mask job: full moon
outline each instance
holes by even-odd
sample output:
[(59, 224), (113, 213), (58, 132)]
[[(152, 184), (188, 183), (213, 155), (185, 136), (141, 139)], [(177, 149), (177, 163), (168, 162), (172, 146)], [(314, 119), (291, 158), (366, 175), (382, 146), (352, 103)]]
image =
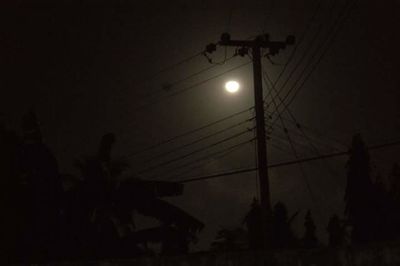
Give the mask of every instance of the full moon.
[(239, 90), (240, 86), (238, 82), (234, 81), (229, 81), (225, 83), (225, 87), (226, 91), (230, 92), (231, 93), (235, 93)]

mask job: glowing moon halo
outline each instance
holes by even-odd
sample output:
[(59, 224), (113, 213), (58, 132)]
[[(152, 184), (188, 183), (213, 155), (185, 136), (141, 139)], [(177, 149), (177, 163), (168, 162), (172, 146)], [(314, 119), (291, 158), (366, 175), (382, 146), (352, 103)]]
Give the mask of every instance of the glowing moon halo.
[(225, 83), (225, 87), (226, 91), (228, 91), (230, 93), (234, 93), (238, 92), (238, 91), (240, 87), (239, 83), (235, 81), (229, 81)]

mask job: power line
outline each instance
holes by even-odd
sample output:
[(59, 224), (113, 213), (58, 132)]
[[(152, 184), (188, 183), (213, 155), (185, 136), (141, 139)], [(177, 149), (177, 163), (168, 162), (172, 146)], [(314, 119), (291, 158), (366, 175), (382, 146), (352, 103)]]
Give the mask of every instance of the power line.
[[(266, 144), (269, 146), (271, 146), (282, 153), (283, 154), (287, 155), (287, 154), (291, 152), (287, 150), (285, 150), (285, 148), (283, 146), (273, 142), (274, 141), (270, 141)], [(281, 139), (277, 139), (282, 143), (288, 144), (287, 143), (283, 141), (283, 138), (279, 138)], [(269, 136), (269, 140), (274, 140), (274, 138), (270, 137)]]
[[(218, 66), (219, 65), (211, 65), (188, 76), (179, 80), (175, 81), (168, 85), (173, 86), (174, 86), (190, 79), (194, 77), (210, 70)], [(226, 59), (225, 62), (227, 62), (236, 57), (236, 55), (232, 55), (232, 56)]]
[[(172, 94), (173, 95), (168, 95), (165, 97), (164, 98), (172, 96), (174, 96), (183, 92), (189, 89), (193, 88), (202, 84), (209, 81), (210, 80), (218, 77), (226, 73), (236, 69), (245, 65), (249, 64), (250, 62), (244, 64), (229, 70), (212, 77), (208, 79), (189, 87), (182, 89), (179, 91)], [(130, 156), (132, 155), (127, 155)]]
[(244, 146), (250, 143), (246, 141), (246, 142), (243, 143), (234, 147), (233, 148), (229, 147), (226, 149), (219, 152), (218, 153), (218, 154), (206, 157), (203, 157), (203, 159), (199, 160), (192, 161), (192, 162), (188, 164), (184, 167), (179, 168), (178, 170), (184, 168), (193, 164), (197, 164), (196, 165), (190, 168), (173, 175), (165, 177), (164, 179), (168, 180), (174, 177), (178, 178), (185, 174), (192, 172), (197, 169), (205, 166), (209, 164), (213, 161), (227, 156), (233, 152), (234, 152), (244, 147), (246, 147)]
[(213, 133), (197, 139), (188, 143), (185, 144), (159, 154), (155, 156), (150, 158), (142, 163), (145, 164), (156, 159), (164, 157), (171, 154), (179, 151), (195, 144), (199, 143), (203, 141), (221, 134), (222, 133), (226, 132), (232, 129), (240, 126), (246, 124), (251, 121), (254, 120), (254, 116), (253, 118), (247, 119), (238, 123), (232, 125), (217, 131)]
[[(280, 86), (279, 91), (276, 92), (275, 96), (272, 96), (272, 92), (271, 89), (264, 99), (265, 101), (271, 94), (271, 100), (268, 105), (267, 103), (266, 109), (268, 109), (268, 108), (272, 102), (272, 99), (276, 98), (280, 93), (286, 86), (292, 77), (293, 75), (303, 62), (313, 46), (319, 35), (322, 28), (320, 26), (314, 35), (311, 41), (306, 48), (300, 59), (294, 67), (289, 73), (287, 77), (284, 81), (282, 85)], [(278, 83), (279, 79), (283, 75), (280, 75), (273, 84), (272, 88), (276, 88), (276, 84)], [(285, 67), (281, 73), (282, 74), (284, 73)], [(290, 61), (290, 57), (288, 61), (289, 63)], [(287, 64), (284, 65), (287, 66)]]
[[(210, 66), (208, 66), (194, 73), (182, 78), (166, 84), (164, 88), (158, 90), (149, 95), (145, 95), (148, 97), (156, 96), (156, 95), (160, 93), (164, 93), (169, 90), (174, 90), (174, 88), (175, 86), (193, 78), (219, 66), (219, 64), (213, 64)], [(224, 62), (225, 63), (229, 61), (235, 57), (237, 55), (235, 54), (230, 57), (225, 59)]]
[[(306, 129), (311, 132), (315, 134), (313, 135), (318, 135), (321, 139), (316, 138), (314, 142), (315, 142), (321, 141), (321, 145), (323, 141), (322, 138), (331, 141), (344, 147), (347, 145), (337, 139), (317, 131), (315, 128), (311, 128), (310, 126), (306, 125), (303, 124), (305, 123), (301, 123), (296, 120), (295, 122), (289, 119), (282, 116), (282, 119), (288, 122), (293, 124), (295, 127), (304, 131), (304, 129)], [(340, 150), (336, 147), (332, 146), (333, 149)], [(274, 114), (273, 113), (269, 113), (267, 110), (267, 114), (270, 115)], [(271, 132), (275, 128), (270, 128)], [(270, 119), (272, 119), (272, 116), (270, 116)], [(290, 110), (289, 108), (288, 106), (288, 110)], [(278, 128), (280, 129), (279, 125)], [(326, 145), (326, 143), (323, 144)]]
[[(285, 102), (286, 97), (290, 94), (290, 90), (286, 95), (284, 99), (281, 99), (280, 95), (278, 93), (277, 96), (279, 98), (281, 102), (279, 106), (275, 108), (277, 109), (274, 111), (279, 113), (279, 107), (282, 103), (283, 104), (285, 109), (286, 109), (293, 119), (295, 119), (293, 115), (290, 111), (287, 104)], [(296, 124), (299, 129), (310, 143), (318, 155), (319, 154), (320, 154), (318, 149), (314, 146), (303, 130)], [(292, 89), (296, 86), (299, 79), (300, 79), (307, 66), (306, 66), (303, 71), (299, 78), (295, 83)], [(331, 37), (331, 39), (335, 36), (340, 28), (341, 27), (338, 27)], [(273, 126), (280, 117), (278, 117), (271, 123), (271, 127)], [(332, 28), (335, 28), (335, 26), (340, 20), (341, 16), (339, 16), (337, 21), (335, 23)], [(324, 41), (314, 54), (313, 56), (318, 52), (320, 47), (322, 47), (325, 43)], [(319, 59), (317, 63), (319, 63), (321, 60), (324, 53), (323, 53), (321, 57)], [(345, 11), (347, 6), (345, 6), (343, 10), (343, 14)], [(310, 72), (309, 75), (305, 78), (307, 79), (311, 74)], [(303, 81), (302, 85), (304, 85), (305, 81)], [(293, 101), (294, 97), (290, 100)], [(314, 65), (314, 71), (316, 65)]]
[[(153, 80), (153, 79), (161, 74), (171, 70), (177, 67), (194, 59), (199, 56), (204, 56), (205, 51), (204, 50), (194, 54), (175, 63), (166, 67), (165, 67), (150, 75), (141, 81), (138, 82), (142, 83), (145, 82), (149, 80)], [(178, 80), (168, 85), (175, 85), (194, 77), (215, 67), (224, 63), (225, 63), (237, 55), (230, 56), (232, 57), (227, 58), (226, 53), (226, 49), (225, 51), (225, 58), (222, 62), (218, 63), (214, 63), (214, 65), (210, 67), (205, 68), (180, 80)], [(231, 22), (233, 9), (233, 3), (232, 6), (230, 10), (228, 21), (228, 29), (229, 27)]]
[[(274, 90), (278, 98), (286, 111), (292, 119), (294, 124), (295, 124), (297, 129), (300, 131), (302, 136), (304, 137), (311, 147), (311, 148), (316, 154), (317, 155), (321, 155), (320, 151), (319, 150), (314, 144), (311, 140), (311, 138), (307, 135), (303, 129), (297, 121), (295, 117), (285, 102), (281, 98), (275, 87), (272, 87), (272, 90)], [(294, 142), (290, 136), (288, 131), (284, 124), (281, 114), (279, 110), (276, 105), (276, 104), (272, 97), (272, 100), (274, 103), (276, 110), (274, 110), (278, 113), (278, 117), (281, 122), (283, 129), (284, 133), (286, 134), (289, 141), (289, 143), (295, 155), (296, 159), (298, 159), (298, 156), (294, 146)], [(301, 172), (305, 179), (307, 183), (307, 187), (310, 192), (310, 195), (315, 205), (315, 198), (313, 194), (311, 192), (311, 188), (307, 180), (304, 169), (302, 165), (303, 164), (299, 164)], [(323, 162), (324, 163), (326, 168), (335, 176), (337, 176), (337, 174), (329, 165), (324, 159)], [(266, 72), (263, 73), (266, 77), (271, 83), (273, 85)]]
[(197, 53), (196, 53), (173, 64), (163, 68), (152, 74), (142, 81), (143, 82), (154, 79), (156, 77), (161, 74), (166, 72), (192, 60), (197, 57), (202, 55), (204, 51), (202, 51)]
[[(286, 144), (284, 145), (290, 144), (286, 141), (288, 140), (282, 136), (278, 135), (278, 133), (274, 134), (275, 133), (271, 133), (269, 136), (269, 139), (273, 141), (273, 140), (277, 140), (281, 143)], [(311, 151), (311, 148), (306, 145), (306, 144), (295, 141), (292, 138), (292, 142), (298, 146), (302, 147), (307, 148), (308, 151)], [(284, 131), (282, 128), (282, 132), (284, 133)]]
[(197, 162), (210, 159), (212, 157), (218, 156), (219, 155), (224, 154), (224, 155), (236, 150), (239, 148), (252, 142), (256, 139), (255, 138), (251, 138), (251, 139), (238, 143), (228, 147), (212, 153), (206, 155), (202, 157), (198, 158), (194, 161), (189, 162), (173, 168), (168, 170), (168, 172), (173, 172), (173, 171), (181, 169), (188, 166), (192, 165)]
[[(323, 58), (332, 46), (338, 33), (341, 29), (344, 24), (345, 21), (352, 10), (356, 5), (357, 1), (358, 0), (354, 1), (352, 6), (349, 8), (347, 13), (343, 18), (342, 22), (338, 27), (331, 37), (330, 41), (325, 49), (317, 60), (312, 67), (311, 71), (309, 72), (303, 81), (297, 89), (295, 93), (289, 101), (288, 104), (289, 106), (293, 101), (294, 99), (302, 88), (303, 88), (305, 83), (307, 82), (311, 75), (316, 69), (317, 65), (321, 62)], [(289, 94), (288, 92), (287, 97)]]
[[(291, 123), (294, 128), (291, 128), (293, 133), (299, 137), (304, 138), (310, 145), (311, 146), (320, 146), (334, 150), (340, 150), (337, 146), (327, 142), (328, 140), (333, 141), (341, 146), (346, 146), (345, 144), (337, 142), (336, 140), (331, 140), (327, 138), (325, 140), (321, 138), (314, 137), (314, 138), (310, 137), (305, 131), (301, 125), (296, 121), (292, 121), (288, 119), (285, 119), (282, 115), (282, 120)], [(276, 129), (284, 133), (284, 129), (277, 124), (275, 124), (274, 127), (270, 127), (269, 130), (271, 136), (276, 136), (278, 135), (273, 135), (273, 133)], [(298, 124), (299, 126), (296, 125)]]
[[(268, 75), (267, 72), (264, 71), (263, 75), (264, 81), (268, 86), (268, 80), (270, 84), (271, 82), (271, 90), (269, 91), (273, 91), (276, 93), (276, 97), (279, 99), (281, 104), (283, 104), (284, 108), (284, 109), (289, 115), (293, 121), (288, 120), (283, 118), (281, 113), (277, 107), (277, 105), (274, 97), (272, 97), (272, 101), (275, 107), (275, 113), (278, 113), (278, 118), (281, 122), (282, 126), (282, 129), (285, 134), (288, 134), (288, 130), (286, 126), (284, 125), (287, 120), (295, 124), (296, 128), (300, 131), (302, 136), (307, 140), (314, 150), (318, 153), (318, 150), (314, 144), (301, 127), (297, 120), (286, 104), (282, 99), (276, 89)], [(272, 130), (272, 125), (271, 128)]]
[(229, 9), (228, 18), (226, 26), (225, 32), (229, 32), (231, 27), (232, 18), (233, 14), (233, 11), (235, 7), (236, 2), (237, 1), (233, 0), (231, 1), (231, 5)]
[[(277, 108), (277, 106), (276, 102), (274, 98), (272, 98), (272, 101), (274, 105), (276, 110), (274, 110), (278, 113), (278, 117), (285, 134), (289, 143), (294, 156), (295, 156), (296, 160), (300, 159), (299, 158), (297, 151), (286, 127), (285, 123), (282, 119), (281, 114)], [(312, 191), (310, 183), (309, 183), (307, 175), (303, 166), (301, 162), (298, 165), (300, 170), (301, 176), (302, 176), (311, 199), (314, 205), (316, 206), (316, 199), (313, 192)], [(266, 76), (268, 77), (264, 71), (263, 79), (267, 86), (268, 85), (267, 83)], [(271, 81), (271, 85), (273, 86), (273, 84)]]
[[(271, 95), (271, 99), (273, 99), (277, 97), (280, 93), (286, 86), (292, 77), (293, 75), (302, 63), (310, 51), (318, 37), (322, 28), (320, 24), (318, 29), (314, 35), (311, 41), (306, 48), (300, 59), (294, 67), (290, 72), (280, 87), (278, 92), (276, 92), (275, 96), (272, 96), (272, 92), (271, 89), (264, 99), (264, 100), (268, 99), (266, 98)], [(272, 87), (276, 88), (276, 84), (278, 83), (280, 77), (284, 76), (283, 75), (279, 75), (275, 82), (274, 82)], [(271, 102), (267, 103), (266, 110), (270, 106)], [(285, 67), (282, 72), (280, 74), (284, 73)], [(290, 57), (288, 61), (289, 63), (290, 61)], [(284, 65), (287, 66), (287, 65), (288, 64)]]
[(155, 165), (146, 168), (136, 173), (138, 175), (151, 171), (158, 168), (175, 162), (186, 158), (193, 155), (214, 147), (223, 143), (241, 136), (254, 130), (254, 128), (250, 129), (248, 129), (244, 131), (242, 131), (231, 136), (218, 141), (206, 146), (183, 155)]
[(255, 107), (252, 107), (245, 109), (230, 115), (217, 120), (199, 127), (188, 131), (170, 138), (159, 142), (143, 149), (128, 154), (124, 156), (123, 157), (123, 158), (127, 158), (131, 157), (136, 156), (145, 152), (147, 152), (156, 148), (160, 146), (174, 141), (178, 139), (195, 133), (225, 121), (237, 116), (248, 112), (254, 108)]
[[(203, 54), (204, 51), (202, 51), (194, 54), (181, 60), (163, 68), (155, 72), (140, 80), (136, 81), (136, 85), (142, 84), (150, 80), (152, 80), (161, 74), (171, 70), (190, 61)], [(76, 97), (72, 100), (75, 100), (79, 98), (80, 97)], [(81, 96), (83, 94), (81, 94), (77, 96)], [(126, 90), (129, 88), (125, 89)]]
[[(328, 47), (333, 44), (334, 37), (335, 37), (340, 29), (340, 25), (338, 28), (339, 23), (343, 22), (342, 23), (341, 25), (343, 26), (344, 18), (350, 13), (351, 9), (351, 8), (348, 7), (351, 6), (351, 0), (348, 0), (341, 13), (338, 17), (337, 19), (332, 26), (330, 32), (329, 30), (328, 37), (330, 38), (325, 39), (316, 49), (306, 65), (300, 75), (292, 86), (283, 98), (277, 108), (281, 106), (283, 102), (285, 102), (287, 98), (290, 94), (296, 87), (298, 83), (304, 75), (305, 73), (311, 65), (314, 58), (325, 45), (327, 43), (328, 43)], [(316, 65), (314, 63), (314, 67), (312, 70), (308, 75), (299, 88), (302, 88), (305, 83), (305, 81), (309, 78), (311, 74), (315, 69)], [(317, 62), (318, 64), (322, 59), (323, 55), (327, 52), (323, 52)], [(276, 118), (272, 124), (273, 126), (276, 122), (277, 120)], [(346, 15), (346, 11), (347, 9), (348, 13)], [(336, 32), (335, 30), (336, 27)]]
[(271, 0), (267, 1), (264, 2), (270, 2), (269, 8), (270, 10), (269, 9), (269, 14), (266, 14), (264, 18), (264, 20), (262, 26), (262, 31), (261, 31), (262, 33), (266, 31), (266, 27), (268, 23), (268, 20), (270, 20), (273, 9), (274, 11), (275, 5), (274, 0)]
[[(189, 86), (191, 87), (185, 88), (184, 89), (172, 94), (168, 95), (165, 97), (162, 98), (170, 97), (170, 95), (173, 96), (178, 94), (182, 92), (188, 90), (186, 89), (191, 88), (194, 86)], [(204, 81), (207, 82), (209, 80)], [(213, 78), (215, 78), (214, 76)], [(203, 82), (201, 84), (204, 82), (203, 80)]]
[[(294, 54), (295, 55), (297, 50), (300, 45), (304, 40), (307, 33), (310, 29), (312, 25), (312, 23), (319, 11), (322, 5), (322, 0), (320, 0), (311, 17), (307, 25), (294, 48), (291, 53), (283, 68), (276, 79), (273, 83), (273, 87), (275, 87), (283, 75), (286, 70), (288, 66), (294, 58)], [(264, 100), (271, 94), (271, 90), (265, 97)], [(290, 77), (289, 75), (288, 80)], [(307, 48), (306, 51), (308, 50)]]
[[(318, 150), (311, 139), (305, 132), (303, 128), (297, 120), (287, 105), (282, 99), (273, 84), (271, 80), (266, 72), (263, 73), (265, 83), (269, 83), (267, 82), (268, 80), (270, 84), (271, 82), (271, 89), (276, 93), (276, 97), (280, 100), (281, 104), (283, 104), (284, 108), (284, 110), (288, 113), (292, 120), (283, 118), (281, 113), (280, 113), (278, 109), (274, 111), (278, 113), (278, 117), (280, 120), (289, 121), (291, 124), (292, 122), (301, 133), (299, 134), (302, 135), (307, 141), (310, 145), (314, 151), (316, 151), (317, 155), (320, 155)], [(287, 128), (283, 126), (281, 127), (283, 128), (277, 127), (280, 129), (286, 134), (287, 130)], [(272, 101), (275, 105), (276, 107), (276, 103), (273, 97)], [(270, 129), (273, 130), (272, 126)], [(274, 113), (270, 113), (270, 115), (272, 114)], [(339, 142), (341, 145), (343, 144)], [(336, 139), (335, 142), (337, 142)], [(324, 145), (326, 145), (325, 142)]]
[[(313, 161), (323, 159), (337, 157), (346, 155), (350, 152), (347, 151), (338, 152), (334, 153), (311, 157), (295, 160), (278, 163), (268, 165), (268, 168), (275, 168), (280, 167), (287, 166), (300, 163)], [(254, 168), (250, 168), (244, 169), (228, 172), (212, 175), (203, 176), (197, 177), (188, 177), (182, 180), (175, 181), (181, 183), (187, 183), (206, 180), (233, 175), (236, 175), (240, 173), (245, 173), (255, 171), (258, 169), (253, 167)], [(400, 141), (395, 141), (382, 144), (369, 146), (367, 150), (373, 150), (380, 149), (392, 146), (396, 146), (400, 145)]]
[[(280, 88), (278, 92), (276, 89), (276, 85), (282, 75), (284, 71), (284, 70), (281, 72), (275, 83), (273, 83), (272, 87), (275, 91), (276, 95), (270, 97), (273, 99), (279, 96), (280, 102), (278, 106), (278, 110), (280, 106), (281, 105), (284, 104), (284, 106), (288, 111), (290, 115), (291, 115), (290, 111), (282, 100), (280, 96), (280, 92), (284, 89), (295, 72), (300, 66), (305, 59), (315, 42), (318, 38), (322, 29), (322, 24), (320, 23), (318, 28), (311, 41), (305, 50), (303, 54), (300, 59), (290, 73)], [(321, 1), (317, 7), (315, 12), (310, 20), (310, 21), (302, 37), (304, 37), (313, 20), (321, 5), (322, 1)], [(333, 0), (332, 5), (330, 8), (331, 12), (329, 17), (331, 17), (334, 9), (336, 5), (337, 1)], [(300, 79), (303, 74), (304, 70), (303, 71), (298, 79)], [(310, 62), (315, 55), (315, 53), (309, 61)], [(268, 108), (270, 104), (267, 104), (267, 110)], [(269, 95), (273, 92), (271, 91), (270, 90)], [(277, 119), (272, 123), (275, 124), (276, 120)], [(330, 28), (333, 29), (334, 25)], [(297, 79), (295, 83), (299, 82), (298, 81)], [(290, 57), (288, 61), (291, 59)], [(328, 35), (329, 37), (329, 32)], [(294, 54), (293, 52), (292, 55)], [(265, 99), (267, 98), (266, 96)]]
[[(149, 102), (130, 110), (135, 111), (141, 110), (145, 108), (153, 105), (158, 103), (162, 100), (168, 98), (178, 95), (203, 84), (211, 80), (219, 77), (225, 74), (240, 68), (247, 65), (251, 63), (252, 62), (248, 62), (232, 68), (219, 74), (213, 76), (207, 79), (190, 86), (184, 88), (170, 94), (160, 97), (156, 98)], [(182, 79), (176, 81), (171, 84), (169, 84), (169, 86), (173, 86), (180, 83), (185, 81), (209, 70), (216, 66), (214, 64), (213, 66), (205, 68), (201, 70)], [(199, 52), (201, 53), (198, 53), (193, 56), (181, 61), (171, 66), (157, 72), (157, 73), (161, 73), (173, 68), (174, 67), (190, 60), (200, 54), (204, 54), (204, 52)], [(227, 59), (225, 56), (224, 63), (229, 60), (236, 56), (236, 54), (231, 57)]]
[(194, 84), (181, 89), (171, 93), (164, 96), (158, 97), (146, 103), (130, 110), (134, 111), (138, 111), (147, 108), (156, 104), (164, 100), (169, 98), (174, 97), (190, 90), (206, 83), (212, 80), (220, 77), (228, 73), (241, 68), (245, 66), (250, 64), (252, 62), (247, 62), (231, 68), (204, 80)]
[(236, 175), (242, 173), (246, 173), (250, 172), (257, 171), (258, 168), (254, 167), (253, 168), (249, 168), (236, 170), (222, 173), (215, 174), (204, 176), (192, 178), (177, 181), (175, 182), (184, 183), (188, 183), (197, 181), (201, 181), (209, 179), (211, 179), (228, 176), (232, 175)]

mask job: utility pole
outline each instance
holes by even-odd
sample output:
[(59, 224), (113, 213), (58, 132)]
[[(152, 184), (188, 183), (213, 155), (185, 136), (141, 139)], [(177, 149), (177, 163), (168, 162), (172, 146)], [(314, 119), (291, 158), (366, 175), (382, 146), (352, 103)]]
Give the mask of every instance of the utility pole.
[(252, 47), (253, 71), (254, 99), (255, 104), (256, 122), (257, 151), (257, 162), (258, 172), (260, 191), (260, 202), (262, 209), (269, 213), (271, 209), (270, 193), (269, 184), (269, 178), (267, 166), (267, 160), (266, 137), (265, 128), (264, 105), (262, 79), (261, 51), (260, 42), (255, 40)]
[[(285, 49), (287, 45), (292, 45), (295, 41), (293, 36), (288, 36), (285, 42), (270, 41), (268, 35), (261, 35), (252, 40), (231, 40), (230, 35), (226, 33), (224, 33), (217, 45), (236, 47), (237, 54), (243, 56), (248, 55), (250, 48), (252, 57), (253, 65), (254, 100), (255, 104), (256, 120), (257, 153), (258, 173), (260, 188), (260, 202), (264, 218), (266, 219), (271, 213), (271, 205), (269, 185), (269, 180), (267, 164), (267, 155), (264, 110), (264, 105), (262, 81), (262, 62), (261, 64), (262, 49), (270, 49), (266, 56), (272, 56), (278, 53), (280, 49)], [(216, 50), (216, 44), (209, 44), (206, 48), (206, 53), (211, 53)], [(264, 236), (267, 237), (268, 231), (267, 224), (265, 223)], [(266, 247), (267, 243), (264, 243), (264, 247)]]

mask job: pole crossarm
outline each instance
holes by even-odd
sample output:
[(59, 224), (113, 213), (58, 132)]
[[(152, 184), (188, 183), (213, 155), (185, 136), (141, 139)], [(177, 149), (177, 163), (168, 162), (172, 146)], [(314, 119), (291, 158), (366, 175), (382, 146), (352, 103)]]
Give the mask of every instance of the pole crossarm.
[(273, 55), (277, 54), (280, 50), (284, 49), (289, 45), (293, 45), (295, 41), (294, 36), (288, 36), (286, 41), (270, 41), (269, 34), (261, 35), (257, 36), (254, 40), (231, 40), (230, 35), (227, 33), (222, 34), (221, 39), (218, 43), (218, 45), (223, 46), (237, 47), (248, 48), (269, 48), (269, 54)]

